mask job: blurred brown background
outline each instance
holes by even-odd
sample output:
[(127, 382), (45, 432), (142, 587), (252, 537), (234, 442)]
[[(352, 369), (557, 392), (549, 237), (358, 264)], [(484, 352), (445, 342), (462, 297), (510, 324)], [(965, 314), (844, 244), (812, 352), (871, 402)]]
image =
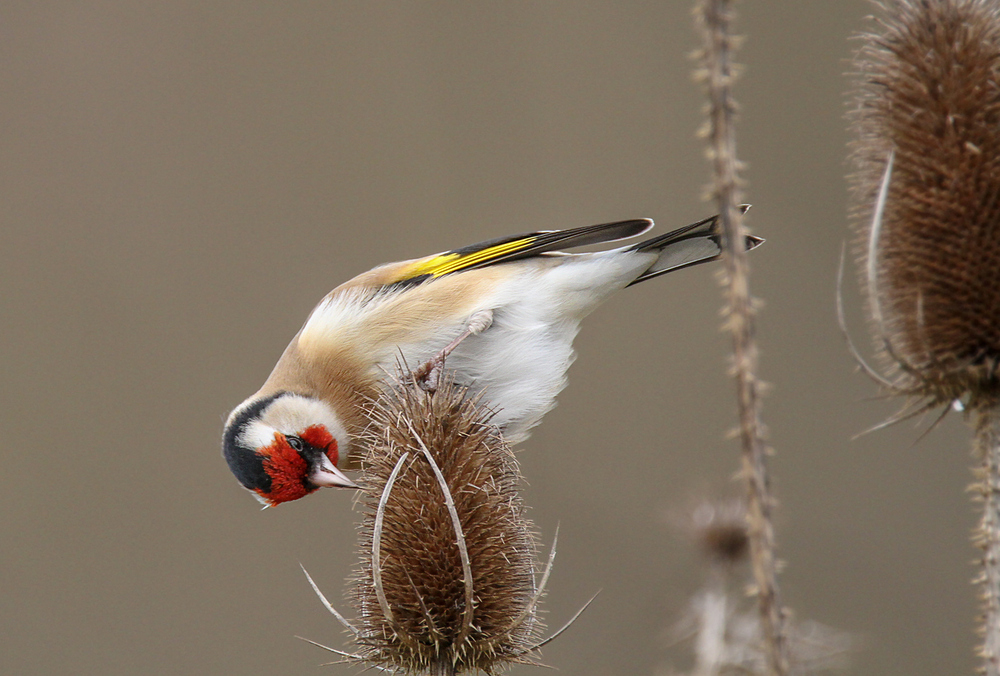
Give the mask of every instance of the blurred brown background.
[[(297, 565), (303, 563), (335, 601), (355, 560), (351, 494), (331, 491), (264, 513), (230, 475), (218, 451), (223, 416), (258, 386), (316, 301), (334, 285), (378, 263), (421, 255), (515, 232), (649, 216), (664, 229), (686, 224), (712, 210), (701, 198), (709, 173), (697, 131), (704, 98), (691, 79), (688, 54), (696, 44), (688, 1), (540, 3), (5, 2), (0, 7), (0, 349), (3, 515), (0, 525), (0, 674), (340, 674), (349, 668), (315, 666), (332, 658), (293, 635), (341, 645), (341, 632), (310, 591)], [(876, 390), (852, 365), (835, 325), (835, 274), (846, 225), (844, 85), (852, 32), (866, 26), (867, 2), (743, 2), (740, 156), (749, 163), (750, 226), (769, 243), (753, 255), (753, 289), (767, 304), (759, 318), (763, 377), (774, 385), (763, 412), (775, 446), (783, 595), (796, 614), (854, 633), (861, 641), (852, 674), (971, 673), (974, 603), (970, 579), (969, 433), (956, 415), (914, 447), (918, 433), (910, 423), (851, 443), (850, 437), (893, 412), (894, 403), (864, 400)], [(686, 647), (668, 647), (662, 631), (677, 619), (700, 579), (699, 559), (663, 516), (726, 486), (737, 465), (737, 446), (723, 437), (735, 421), (733, 388), (724, 375), (729, 342), (719, 331), (720, 295), (712, 269), (704, 266), (630, 289), (585, 322), (568, 388), (521, 454), (531, 512), (547, 544), (561, 522), (560, 548), (545, 610), (556, 627), (599, 588), (603, 593), (572, 629), (545, 650), (544, 661), (568, 674), (653, 674), (685, 663)], [(851, 274), (846, 298), (859, 343), (869, 345)]]

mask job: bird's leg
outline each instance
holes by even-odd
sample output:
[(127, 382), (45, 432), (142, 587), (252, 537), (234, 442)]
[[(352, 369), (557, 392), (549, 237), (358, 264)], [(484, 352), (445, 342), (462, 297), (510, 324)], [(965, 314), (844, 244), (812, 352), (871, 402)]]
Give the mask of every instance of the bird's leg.
[(471, 316), (463, 332), (427, 362), (413, 371), (413, 375), (418, 385), (424, 390), (432, 393), (436, 391), (441, 370), (449, 354), (460, 345), (462, 341), (470, 336), (482, 333), (492, 325), (494, 311), (488, 309), (478, 311)]

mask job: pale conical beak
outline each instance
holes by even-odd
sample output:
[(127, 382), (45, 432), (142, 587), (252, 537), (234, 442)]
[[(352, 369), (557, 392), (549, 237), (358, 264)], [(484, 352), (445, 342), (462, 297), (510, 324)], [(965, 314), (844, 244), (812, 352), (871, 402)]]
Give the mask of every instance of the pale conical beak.
[(313, 472), (309, 476), (309, 481), (314, 485), (320, 487), (335, 487), (360, 489), (360, 487), (345, 476), (329, 459), (325, 454), (321, 454)]

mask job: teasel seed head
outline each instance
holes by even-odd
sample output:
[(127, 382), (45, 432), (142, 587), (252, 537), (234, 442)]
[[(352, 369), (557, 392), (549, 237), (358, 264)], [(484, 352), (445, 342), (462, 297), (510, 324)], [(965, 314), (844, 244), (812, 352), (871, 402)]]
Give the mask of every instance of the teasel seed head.
[(516, 459), (497, 428), (489, 423), (492, 414), (464, 389), (445, 379), (433, 394), (424, 391), (402, 375), (396, 385), (372, 406), (372, 424), (364, 441), (362, 484), (369, 488), (360, 499), (364, 509), (359, 545), (361, 561), (352, 592), (357, 613), (357, 655), (371, 665), (408, 673), (452, 674), (475, 670), (491, 673), (515, 662), (532, 662), (530, 655), (539, 645), (540, 622), (537, 607), (549, 571), (536, 586), (536, 540), (518, 491), (521, 477)]
[(859, 232), (859, 255), (865, 288), (881, 348), (892, 370), (885, 382), (893, 391), (925, 400), (920, 410), (962, 399), (967, 407), (990, 405), (1000, 394), (1000, 7), (991, 0), (886, 0), (876, 3), (879, 10), (879, 31), (865, 35), (856, 59), (859, 80), (851, 113), (853, 124), (852, 214)]

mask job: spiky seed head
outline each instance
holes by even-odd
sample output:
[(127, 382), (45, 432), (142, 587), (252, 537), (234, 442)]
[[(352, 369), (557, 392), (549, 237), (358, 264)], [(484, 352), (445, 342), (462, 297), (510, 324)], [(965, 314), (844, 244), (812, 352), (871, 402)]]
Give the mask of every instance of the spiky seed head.
[[(352, 590), (359, 621), (358, 652), (370, 664), (410, 673), (452, 674), (475, 670), (492, 673), (511, 663), (531, 661), (525, 655), (536, 645), (542, 625), (536, 614), (535, 582), (536, 540), (518, 491), (521, 479), (518, 464), (497, 428), (489, 423), (492, 414), (464, 389), (444, 381), (432, 395), (402, 379), (375, 403), (371, 414), (373, 422), (364, 441), (361, 483), (370, 489), (361, 497), (364, 513), (359, 542), (361, 561)], [(429, 450), (449, 491), (460, 526), (460, 538), (438, 479), (422, 448)], [(472, 607), (467, 607), (467, 579), (458, 539), (464, 540), (472, 587)], [(381, 600), (373, 564), (373, 538), (380, 537), (379, 557)], [(389, 492), (385, 487), (403, 454), (407, 455)], [(384, 493), (383, 519), (377, 524), (377, 512)]]
[[(877, 289), (869, 304), (880, 307), (884, 320), (875, 328), (897, 373), (898, 389), (943, 402), (967, 396), (974, 407), (977, 399), (994, 397), (1000, 388), (1000, 25), (1000, 6), (992, 0), (886, 0), (876, 3), (881, 15), (876, 32), (864, 35), (856, 60), (858, 80), (853, 109), (853, 215), (859, 230), (861, 269), (875, 273), (865, 275), (864, 289)], [(872, 250), (876, 259), (869, 262), (868, 245), (878, 193), (891, 151), (893, 157), (880, 234)]]

